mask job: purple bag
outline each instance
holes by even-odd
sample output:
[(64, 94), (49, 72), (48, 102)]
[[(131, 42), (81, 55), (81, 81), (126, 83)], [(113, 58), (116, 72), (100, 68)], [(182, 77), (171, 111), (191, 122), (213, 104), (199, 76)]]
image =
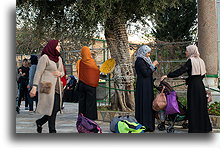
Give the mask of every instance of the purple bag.
[(82, 113), (81, 112), (78, 116), (76, 124), (77, 129), (79, 133), (98, 133), (98, 132), (102, 133), (102, 131), (100, 127), (96, 122), (85, 117), (84, 117)]
[(167, 102), (167, 106), (165, 108), (165, 114), (169, 115), (168, 114), (180, 113), (178, 103), (176, 97), (176, 92), (174, 91), (172, 91), (168, 94), (166, 94)]

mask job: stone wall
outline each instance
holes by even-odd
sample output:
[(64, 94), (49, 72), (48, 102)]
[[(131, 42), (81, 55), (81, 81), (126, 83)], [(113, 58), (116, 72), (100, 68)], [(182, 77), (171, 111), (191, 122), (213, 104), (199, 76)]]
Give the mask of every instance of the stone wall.
[(215, 128), (219, 129), (220, 127), (220, 116), (218, 116), (210, 115), (210, 119), (212, 124), (212, 127)]

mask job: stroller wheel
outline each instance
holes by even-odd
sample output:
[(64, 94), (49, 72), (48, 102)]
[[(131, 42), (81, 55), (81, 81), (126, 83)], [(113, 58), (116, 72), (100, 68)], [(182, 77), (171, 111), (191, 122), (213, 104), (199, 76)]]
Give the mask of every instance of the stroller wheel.
[(158, 124), (157, 128), (161, 131), (165, 130), (165, 124), (163, 123), (159, 123), (161, 124)]
[(182, 125), (183, 128), (186, 129), (188, 128), (188, 123), (185, 123), (185, 121)]
[(172, 127), (168, 127), (167, 129), (167, 133), (174, 133), (175, 129)]

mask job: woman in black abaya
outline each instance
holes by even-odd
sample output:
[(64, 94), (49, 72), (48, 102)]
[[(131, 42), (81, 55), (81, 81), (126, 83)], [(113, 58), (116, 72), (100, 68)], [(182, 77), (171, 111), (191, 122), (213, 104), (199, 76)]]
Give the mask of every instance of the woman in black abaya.
[(136, 54), (135, 68), (137, 76), (136, 87), (135, 106), (135, 117), (139, 123), (143, 125), (151, 132), (155, 130), (155, 119), (154, 112), (152, 108), (152, 103), (154, 98), (153, 87), (153, 73), (156, 69), (156, 67), (159, 63), (156, 61), (152, 62), (150, 58), (150, 54), (151, 50), (147, 45), (142, 45), (138, 50)]
[(182, 67), (178, 69), (173, 72), (170, 72), (166, 77), (166, 75), (161, 77), (161, 81), (162, 80), (168, 77), (168, 78), (172, 78), (177, 77), (181, 75), (186, 72), (187, 72), (189, 77), (187, 78), (186, 83), (188, 85), (187, 94), (188, 119), (189, 123), (189, 128), (188, 132), (191, 133), (207, 133), (211, 131), (212, 131), (212, 127), (210, 121), (207, 108), (207, 101), (205, 87), (202, 81), (204, 77), (206, 72), (205, 65), (204, 61), (200, 58), (200, 55), (198, 49), (196, 45), (190, 45), (186, 47), (186, 51), (185, 53), (187, 58), (188, 58), (186, 63)]

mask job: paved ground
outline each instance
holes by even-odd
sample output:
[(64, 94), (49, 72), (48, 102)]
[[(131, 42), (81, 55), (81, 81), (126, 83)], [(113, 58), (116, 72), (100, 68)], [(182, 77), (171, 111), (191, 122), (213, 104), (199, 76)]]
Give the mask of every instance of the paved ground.
[[(57, 133), (78, 133), (76, 127), (76, 122), (78, 110), (78, 103), (64, 103), (65, 109), (64, 107), (63, 114), (58, 113), (57, 117), (56, 126)], [(28, 112), (30, 111), (24, 110), (24, 102), (22, 102), (20, 114), (17, 114), (16, 117), (16, 133), (37, 133), (36, 131), (36, 127), (35, 120), (43, 116), (35, 113), (30, 113)], [(112, 133), (109, 129), (109, 122), (107, 122), (95, 121), (99, 124), (103, 131), (103, 133)], [(175, 126), (175, 133), (187, 133), (187, 130), (179, 126)], [(43, 130), (42, 133), (48, 133), (48, 125), (47, 123), (43, 126)], [(166, 131), (160, 131), (156, 129), (154, 133), (166, 133)], [(220, 130), (215, 129), (213, 132), (220, 132)]]

